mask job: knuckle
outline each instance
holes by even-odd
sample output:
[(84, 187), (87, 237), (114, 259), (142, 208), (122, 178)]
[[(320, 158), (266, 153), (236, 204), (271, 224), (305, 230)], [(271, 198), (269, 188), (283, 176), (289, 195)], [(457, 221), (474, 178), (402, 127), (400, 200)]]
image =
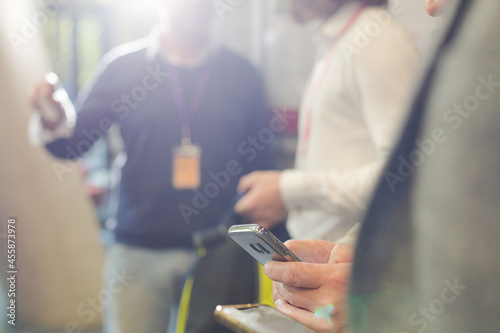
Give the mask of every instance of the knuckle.
[(351, 245), (344, 244), (340, 244), (336, 246), (336, 252), (337, 256), (341, 263), (342, 262), (349, 262), (352, 258), (353, 254), (353, 250)]
[(289, 287), (284, 288), (283, 296), (286, 301), (290, 304), (294, 306), (299, 306), (299, 298), (297, 294), (296, 293), (296, 288), (291, 287), (287, 286)]
[(293, 265), (290, 265), (285, 274), (285, 280), (287, 283), (288, 284), (292, 285), (296, 285), (299, 280), (299, 275), (298, 271), (297, 266), (292, 264)]

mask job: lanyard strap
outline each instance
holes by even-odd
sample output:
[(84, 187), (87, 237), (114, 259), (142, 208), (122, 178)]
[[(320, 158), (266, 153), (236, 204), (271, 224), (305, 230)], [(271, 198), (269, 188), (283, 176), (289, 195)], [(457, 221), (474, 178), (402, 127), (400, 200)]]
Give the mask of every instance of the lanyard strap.
[(193, 95), (190, 104), (187, 105), (180, 80), (178, 72), (176, 67), (170, 64), (169, 65), (170, 72), (169, 79), (175, 102), (177, 111), (181, 123), (182, 145), (191, 145), (191, 124), (193, 119), (199, 108), (199, 106), (205, 92), (211, 75), (212, 64), (210, 61), (205, 67), (199, 78)]
[[(361, 13), (365, 9), (366, 5), (362, 4), (350, 18), (347, 23), (337, 36), (329, 51), (325, 62), (327, 67), (322, 70), (322, 75), (311, 83), (308, 95), (309, 102), (304, 111), (306, 112), (305, 117), (306, 115), (305, 121), (306, 119), (304, 130), (301, 136), (301, 143), (306, 144), (309, 142), (310, 136), (312, 117), (312, 103), (314, 103), (317, 94), (325, 79), (327, 73), (333, 60), (335, 53), (337, 47), (341, 39), (357, 21)], [(300, 151), (301, 155), (307, 155), (307, 147), (303, 146)]]

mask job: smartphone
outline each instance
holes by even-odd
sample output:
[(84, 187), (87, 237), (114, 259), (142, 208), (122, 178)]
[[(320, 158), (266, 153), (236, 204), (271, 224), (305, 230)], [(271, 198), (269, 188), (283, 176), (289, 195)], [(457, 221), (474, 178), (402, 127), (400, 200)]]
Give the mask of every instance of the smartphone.
[(235, 332), (242, 333), (308, 333), (315, 332), (292, 318), (267, 305), (251, 304), (244, 305), (236, 305), (224, 306), (218, 305), (214, 312), (215, 319), (221, 324)]
[(234, 225), (229, 228), (228, 235), (259, 262), (263, 265), (270, 261), (296, 261), (300, 262), (301, 260), (286, 247), (281, 241), (265, 228), (257, 224), (243, 224), (239, 225)]

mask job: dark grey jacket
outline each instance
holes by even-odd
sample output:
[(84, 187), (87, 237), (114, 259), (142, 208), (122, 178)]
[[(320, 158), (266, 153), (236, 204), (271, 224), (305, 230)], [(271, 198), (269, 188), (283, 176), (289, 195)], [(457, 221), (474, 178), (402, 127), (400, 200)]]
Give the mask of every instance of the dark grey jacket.
[(353, 332), (389, 333), (416, 332), (456, 333), (461, 332), (500, 332), (500, 23), (500, 0), (451, 0), (456, 2), (440, 43), (415, 96), (409, 120), (401, 139), (382, 177), (360, 233), (353, 271), (350, 300), (351, 304)]

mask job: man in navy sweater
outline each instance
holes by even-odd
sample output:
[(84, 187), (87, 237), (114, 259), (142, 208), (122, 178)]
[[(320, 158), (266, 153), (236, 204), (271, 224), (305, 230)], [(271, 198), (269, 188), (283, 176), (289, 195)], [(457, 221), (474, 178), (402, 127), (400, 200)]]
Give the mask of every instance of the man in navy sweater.
[[(105, 332), (165, 332), (168, 325), (168, 314), (182, 278), (195, 260), (191, 233), (214, 225), (231, 202), (240, 176), (254, 170), (270, 168), (268, 149), (270, 128), (280, 127), (268, 122), (261, 82), (256, 72), (248, 62), (228, 50), (214, 46), (208, 33), (214, 11), (210, 0), (164, 0), (162, 4), (164, 25), (149, 37), (117, 48), (104, 57), (92, 82), (80, 97), (75, 118), (60, 109), (60, 116), (52, 122), (41, 113), (34, 115), (34, 133), (53, 155), (66, 159), (74, 159), (85, 153), (93, 143), (104, 136), (112, 124), (118, 124), (127, 158), (122, 169), (114, 244), (110, 248), (104, 280), (105, 288), (112, 291), (113, 299), (105, 303)], [(32, 102), (39, 105), (51, 99), (55, 87), (47, 82), (37, 87)], [(132, 278), (115, 293), (116, 286), (108, 285), (116, 272)]]

